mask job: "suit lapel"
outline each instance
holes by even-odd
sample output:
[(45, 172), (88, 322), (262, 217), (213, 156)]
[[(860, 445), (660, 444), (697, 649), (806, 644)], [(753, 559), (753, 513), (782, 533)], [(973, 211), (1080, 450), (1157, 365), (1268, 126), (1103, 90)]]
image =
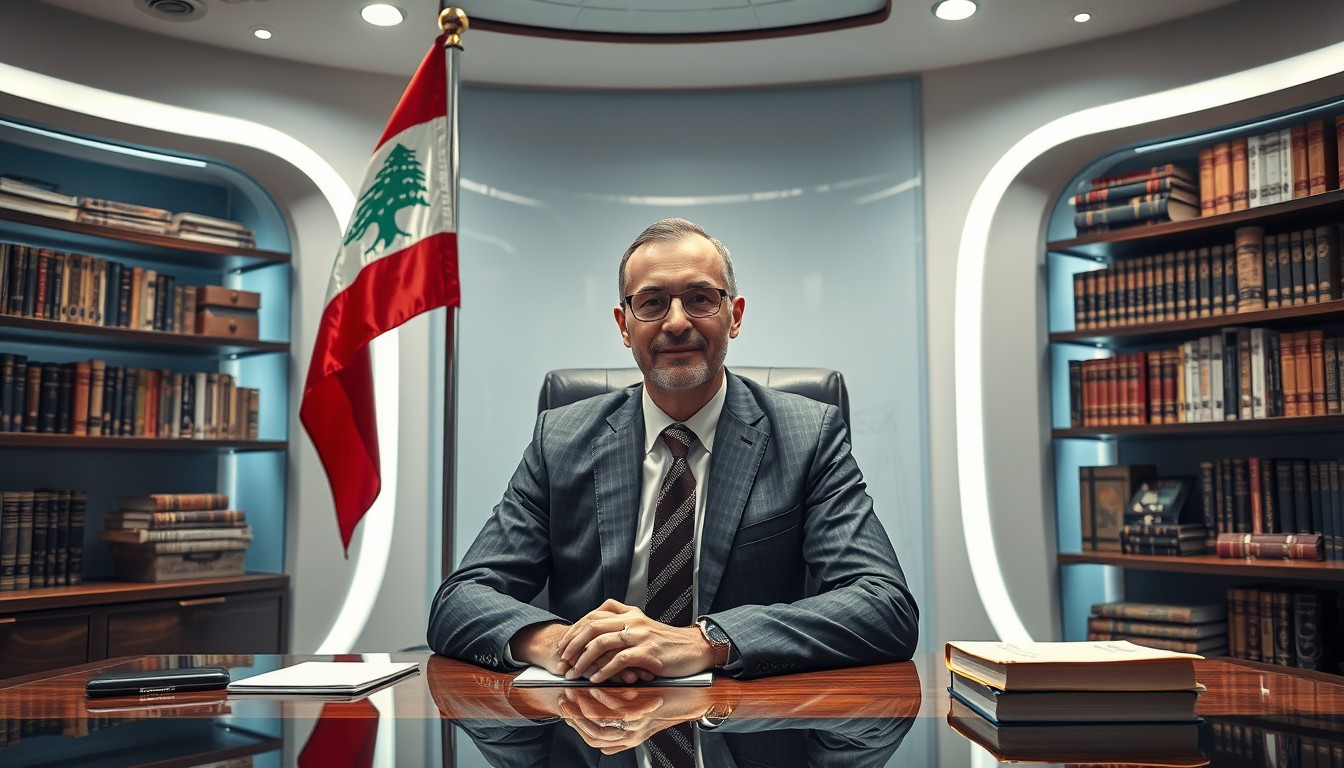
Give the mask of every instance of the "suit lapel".
[(710, 611), (748, 497), (770, 436), (759, 424), (764, 415), (749, 390), (738, 377), (728, 373), (728, 388), (724, 408), (717, 426), (710, 469), (710, 481), (701, 541), (698, 592), (699, 612), (704, 613)]
[(626, 402), (606, 420), (612, 432), (597, 437), (592, 444), (596, 502), (597, 524), (601, 553), (604, 596), (624, 601), (627, 591), (640, 498), (643, 431), (640, 388), (634, 388)]

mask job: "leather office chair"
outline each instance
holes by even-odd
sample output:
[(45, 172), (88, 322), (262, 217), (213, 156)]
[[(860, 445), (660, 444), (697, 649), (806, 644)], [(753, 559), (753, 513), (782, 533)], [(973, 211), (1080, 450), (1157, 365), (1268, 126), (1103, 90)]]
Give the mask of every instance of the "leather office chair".
[[(733, 373), (779, 391), (799, 394), (839, 408), (846, 424), (849, 424), (849, 403), (847, 391), (842, 375), (837, 371), (819, 368), (787, 367), (730, 367)], [(539, 396), (538, 412), (558, 407), (636, 384), (643, 380), (638, 368), (616, 368), (606, 369), (576, 368), (552, 370), (546, 374)]]

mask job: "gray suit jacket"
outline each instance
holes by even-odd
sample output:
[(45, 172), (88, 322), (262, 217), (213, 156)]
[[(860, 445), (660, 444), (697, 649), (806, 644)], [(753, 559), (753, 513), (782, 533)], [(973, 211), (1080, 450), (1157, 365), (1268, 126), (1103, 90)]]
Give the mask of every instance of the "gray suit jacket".
[[(729, 373), (725, 405), (717, 428), (702, 535), (697, 593), (700, 610), (727, 631), (742, 659), (739, 678), (909, 659), (916, 645), (918, 613), (887, 535), (875, 515), (837, 408), (769, 389)], [(626, 593), (638, 513), (644, 441), (641, 390), (639, 385), (540, 414), (531, 442), (504, 495), (457, 570), (442, 584), (432, 604), (427, 643), (438, 653), (506, 671), (505, 646), (518, 630), (541, 621), (575, 621), (610, 597), (622, 599)], [(549, 581), (550, 611), (528, 604)]]

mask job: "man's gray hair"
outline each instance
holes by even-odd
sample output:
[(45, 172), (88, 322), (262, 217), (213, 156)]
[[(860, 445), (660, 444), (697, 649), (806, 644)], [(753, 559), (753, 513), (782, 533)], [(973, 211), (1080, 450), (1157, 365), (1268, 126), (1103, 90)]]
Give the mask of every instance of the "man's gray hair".
[(666, 218), (647, 227), (626, 250), (620, 262), (618, 281), (618, 300), (623, 302), (626, 295), (627, 264), (632, 254), (642, 246), (651, 242), (677, 242), (688, 236), (697, 235), (709, 240), (714, 246), (723, 260), (727, 291), (730, 298), (735, 297), (737, 293), (734, 270), (729, 250), (723, 243), (707, 234), (699, 225), (681, 218)]

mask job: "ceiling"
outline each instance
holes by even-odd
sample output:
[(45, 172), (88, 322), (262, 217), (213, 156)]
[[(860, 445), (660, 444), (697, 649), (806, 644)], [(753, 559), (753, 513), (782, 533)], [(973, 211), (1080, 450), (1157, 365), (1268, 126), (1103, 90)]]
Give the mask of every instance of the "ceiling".
[[(556, 39), (468, 29), (460, 68), (465, 82), (505, 85), (574, 88), (692, 88), (795, 84), (859, 79), (909, 73), (992, 60), (1067, 45), (1152, 26), (1235, 2), (1222, 0), (979, 0), (980, 12), (964, 22), (943, 22), (931, 14), (932, 0), (891, 0), (890, 14), (881, 23), (817, 33), (761, 39), (691, 43), (638, 43)], [(398, 27), (378, 28), (361, 21), (358, 11), (367, 0), (187, 0), (205, 9), (194, 21), (170, 21), (152, 16), (140, 7), (148, 0), (5, 0), (5, 13), (21, 12), (22, 4), (39, 2), (122, 26), (262, 56), (403, 76), (413, 71), (436, 32), (437, 0), (391, 0), (407, 11), (407, 21)], [(536, 23), (564, 26), (579, 15), (575, 5), (626, 9), (622, 30), (665, 31), (668, 13), (637, 13), (641, 7), (670, 5), (669, 0), (461, 0), (466, 13), (488, 15), (492, 9), (526, 15), (534, 9)], [(818, 7), (835, 0), (675, 0), (704, 18), (686, 23), (729, 24), (743, 6), (790, 5)], [(275, 37), (263, 42), (250, 34), (254, 26), (268, 27)], [(1094, 15), (1087, 24), (1074, 23), (1071, 16), (1084, 9)]]

